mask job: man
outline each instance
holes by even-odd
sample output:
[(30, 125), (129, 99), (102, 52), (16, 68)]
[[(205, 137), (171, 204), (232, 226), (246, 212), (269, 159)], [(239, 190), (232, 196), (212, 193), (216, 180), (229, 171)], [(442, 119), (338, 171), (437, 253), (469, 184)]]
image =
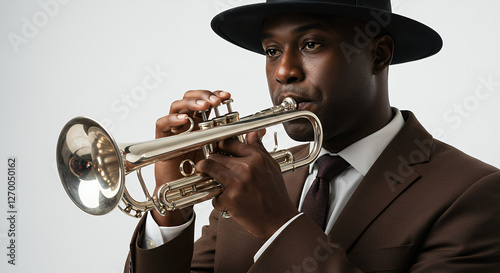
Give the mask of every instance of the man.
[[(193, 245), (193, 208), (172, 212), (163, 217), (156, 212), (142, 219), (133, 237), (125, 272), (292, 272), (499, 272), (500, 265), (500, 171), (432, 138), (421, 126), (411, 112), (391, 108), (388, 98), (388, 65), (425, 58), (439, 51), (442, 43), (438, 34), (421, 23), (390, 13), (390, 1), (323, 0), (316, 1), (269, 0), (265, 3), (235, 8), (215, 17), (211, 25), (219, 35), (238, 46), (266, 55), (266, 71), (271, 98), (276, 105), (289, 95), (298, 101), (298, 108), (314, 112), (321, 120), (324, 132), (323, 154), (329, 154), (349, 164), (331, 177), (321, 177), (320, 172), (334, 167), (322, 165), (322, 156), (313, 166), (282, 175), (276, 163), (263, 148), (259, 138), (264, 132), (248, 133), (246, 144), (231, 139), (218, 143), (220, 149), (231, 156), (216, 154), (204, 160), (199, 152), (185, 156), (195, 159), (197, 171), (215, 178), (223, 185), (225, 191), (213, 200), (214, 209), (200, 239)], [(219, 104), (230, 97), (229, 93), (221, 91), (191, 90), (182, 99), (173, 103), (168, 116), (158, 119), (156, 133), (158, 138), (180, 133), (187, 125), (186, 117)], [(176, 178), (179, 159), (157, 163), (155, 170), (157, 186)], [(286, 132), (294, 139), (304, 141), (312, 140), (310, 124), (300, 121), (285, 123)], [(312, 194), (326, 188), (321, 180), (326, 180), (327, 201)], [(307, 148), (299, 147), (294, 155), (300, 157), (307, 153)], [(221, 217), (221, 211), (231, 214), (231, 218)]]

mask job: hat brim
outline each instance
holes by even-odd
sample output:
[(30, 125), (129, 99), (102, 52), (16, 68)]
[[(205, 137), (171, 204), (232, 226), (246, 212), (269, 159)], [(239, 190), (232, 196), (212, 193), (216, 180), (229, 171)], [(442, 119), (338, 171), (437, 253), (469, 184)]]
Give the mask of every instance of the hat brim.
[(372, 28), (376, 30), (377, 24), (385, 30), (393, 39), (395, 46), (392, 64), (404, 63), (428, 57), (439, 52), (443, 44), (441, 37), (436, 31), (425, 25), (409, 18), (385, 11), (347, 5), (307, 1), (309, 2), (284, 2), (252, 4), (231, 9), (223, 12), (214, 17), (211, 23), (211, 27), (219, 36), (232, 43), (241, 47), (260, 54), (264, 54), (261, 43), (261, 36), (264, 19), (272, 15), (288, 13), (306, 13), (323, 14), (357, 19), (366, 22), (373, 22)]

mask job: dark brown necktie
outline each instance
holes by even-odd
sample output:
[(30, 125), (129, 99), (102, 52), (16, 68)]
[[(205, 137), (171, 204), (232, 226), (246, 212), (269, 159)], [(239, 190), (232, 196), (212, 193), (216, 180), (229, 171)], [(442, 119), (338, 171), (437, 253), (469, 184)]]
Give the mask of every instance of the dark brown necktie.
[(304, 200), (301, 211), (308, 215), (325, 231), (326, 225), (327, 214), (329, 207), (329, 182), (349, 166), (347, 162), (339, 156), (324, 155), (317, 159), (318, 172), (316, 178), (312, 184)]

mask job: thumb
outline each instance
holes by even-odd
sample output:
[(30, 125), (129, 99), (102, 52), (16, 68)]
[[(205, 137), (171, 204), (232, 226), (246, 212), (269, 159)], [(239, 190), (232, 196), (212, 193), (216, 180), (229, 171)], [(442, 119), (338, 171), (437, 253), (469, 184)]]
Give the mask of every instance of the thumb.
[(246, 138), (247, 144), (257, 148), (261, 150), (266, 151), (266, 150), (263, 144), (262, 143), (262, 137), (266, 134), (266, 130), (265, 128), (257, 131), (251, 132), (246, 135)]

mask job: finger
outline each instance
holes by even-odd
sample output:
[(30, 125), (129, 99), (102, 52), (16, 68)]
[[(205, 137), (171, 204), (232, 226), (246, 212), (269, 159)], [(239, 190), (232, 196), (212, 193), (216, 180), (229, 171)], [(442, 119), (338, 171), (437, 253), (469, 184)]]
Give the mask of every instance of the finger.
[(212, 199), (212, 205), (215, 210), (220, 211), (225, 211), (231, 215), (231, 208), (223, 202), (221, 195), (218, 196)]
[[(222, 101), (230, 98), (231, 95), (228, 92), (220, 91), (211, 92), (206, 90), (193, 90), (185, 93), (183, 99), (175, 101), (172, 104), (169, 112), (170, 114), (177, 113), (196, 114), (200, 111), (206, 111), (221, 104)], [(207, 112), (207, 117), (209, 114)]]
[[(229, 212), (231, 211), (232, 205), (231, 201), (234, 196), (235, 195), (231, 194), (230, 186), (233, 180), (232, 174), (232, 170), (228, 168), (227, 162), (231, 162), (234, 158), (217, 154), (212, 154), (209, 159), (203, 160), (197, 163), (196, 167), (197, 171), (205, 174), (215, 179), (219, 183), (221, 184), (223, 190), (221, 194), (212, 199), (212, 204), (215, 209), (220, 211), (225, 210)], [(229, 158), (229, 161), (226, 160)]]
[(262, 128), (264, 129), (261, 129), (257, 131), (260, 139), (261, 141), (262, 139), (265, 135), (267, 132), (266, 128)]
[(256, 152), (256, 148), (250, 145), (245, 144), (234, 138), (229, 138), (218, 143), (218, 148), (224, 152), (233, 156), (240, 157), (244, 157), (249, 156), (255, 153)]
[(217, 98), (209, 98), (214, 95), (219, 99), (222, 100), (230, 99), (231, 95), (229, 92), (218, 90), (212, 92), (208, 90), (190, 90), (185, 93), (183, 98), (198, 98), (206, 100), (214, 100)]
[(266, 133), (266, 129), (263, 129), (253, 132), (247, 134), (246, 139), (247, 140), (247, 144), (258, 149), (262, 151), (267, 152), (267, 151), (262, 142), (262, 139)]
[(183, 99), (186, 100), (195, 100), (195, 102), (199, 105), (208, 105), (205, 103), (208, 103), (209, 107), (214, 107), (220, 105), (221, 102), (230, 98), (231, 94), (227, 92), (219, 90), (213, 92), (206, 90), (192, 90), (185, 93)]
[(176, 133), (171, 131), (174, 129), (179, 128), (180, 128), (184, 125), (189, 122), (186, 118), (187, 118), (187, 114), (172, 114), (159, 118), (156, 122), (156, 136), (157, 138), (167, 136), (174, 134)]
[(197, 163), (195, 167), (198, 172), (203, 173), (215, 179), (222, 185), (223, 189), (227, 187), (231, 179), (232, 174), (230, 169), (224, 164), (221, 164), (223, 157), (228, 157), (221, 155), (215, 154), (210, 156), (210, 158), (202, 160)]
[(262, 143), (261, 138), (265, 133), (266, 131), (265, 129), (261, 129), (261, 130), (253, 132), (248, 133), (246, 137), (247, 144), (241, 142), (234, 138), (227, 139), (218, 143), (218, 147), (223, 151), (234, 156), (243, 157), (249, 156), (256, 153), (256, 149), (264, 153), (268, 153), (268, 152)]
[(172, 103), (169, 112), (169, 114), (173, 114), (182, 113), (191, 115), (193, 112), (195, 113), (199, 111), (204, 111), (208, 110), (212, 106), (211, 103), (206, 100), (197, 98), (183, 98), (185, 99), (175, 101)]
[(231, 94), (228, 92), (220, 90), (215, 91), (213, 93), (223, 101), (228, 99), (231, 98)]

